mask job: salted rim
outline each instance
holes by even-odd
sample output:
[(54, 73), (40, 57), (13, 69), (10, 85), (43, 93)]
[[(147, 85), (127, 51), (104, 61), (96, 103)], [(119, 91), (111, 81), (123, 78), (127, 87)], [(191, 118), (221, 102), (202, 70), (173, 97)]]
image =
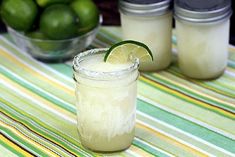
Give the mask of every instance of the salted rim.
[(117, 71), (105, 72), (99, 72), (91, 70), (85, 69), (87, 68), (82, 67), (80, 63), (84, 60), (84, 58), (90, 55), (99, 54), (97, 53), (105, 52), (109, 49), (107, 48), (98, 48), (94, 49), (88, 50), (79, 54), (74, 57), (73, 62), (73, 68), (74, 72), (81, 74), (86, 77), (92, 78), (95, 79), (113, 79), (117, 78), (117, 79), (124, 76), (129, 74), (137, 69), (138, 69), (139, 65), (139, 59), (136, 58), (129, 67)]

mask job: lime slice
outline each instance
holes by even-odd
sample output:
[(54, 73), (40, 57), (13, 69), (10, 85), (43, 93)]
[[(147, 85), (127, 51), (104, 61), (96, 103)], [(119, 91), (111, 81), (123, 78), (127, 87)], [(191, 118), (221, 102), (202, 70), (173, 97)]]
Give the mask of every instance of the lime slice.
[(140, 42), (131, 40), (125, 40), (127, 41), (122, 41), (112, 46), (107, 52), (104, 58), (104, 61), (107, 62), (114, 64), (123, 64), (128, 62), (133, 59), (138, 58), (140, 61), (140, 65), (142, 61), (143, 62), (146, 62), (153, 61), (153, 56), (149, 48), (144, 44)]

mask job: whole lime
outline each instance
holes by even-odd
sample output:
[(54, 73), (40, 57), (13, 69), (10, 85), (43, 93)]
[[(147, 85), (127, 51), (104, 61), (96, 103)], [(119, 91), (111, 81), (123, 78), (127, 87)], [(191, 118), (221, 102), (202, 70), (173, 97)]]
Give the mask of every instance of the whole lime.
[(26, 35), (27, 36), (34, 39), (48, 40), (49, 40), (42, 32), (38, 31), (33, 31), (35, 32), (27, 32)]
[(40, 18), (40, 30), (47, 36), (51, 39), (59, 40), (62, 39), (67, 39), (73, 37), (77, 35), (76, 31), (77, 31), (78, 18), (77, 17), (73, 10), (68, 6), (63, 4), (54, 4), (56, 5), (52, 5), (45, 9)]
[(79, 34), (83, 34), (91, 30), (95, 27), (96, 27), (99, 22), (99, 11), (95, 3), (91, 0), (73, 0), (70, 4), (71, 8), (73, 8), (73, 9), (76, 13), (79, 18), (78, 31)]
[(72, 1), (73, 0), (36, 0), (37, 4), (41, 7), (46, 7), (52, 4), (61, 3), (68, 3)]
[(30, 32), (26, 33), (26, 37), (27, 35), (30, 39), (31, 37), (31, 41), (34, 45), (35, 46), (41, 49), (43, 51), (41, 52), (48, 53), (55, 53), (55, 51), (59, 50), (63, 47), (65, 46), (62, 43), (54, 42), (48, 39), (42, 32), (38, 31), (33, 31), (35, 32)]
[(16, 30), (21, 31), (25, 31), (30, 29), (32, 25), (33, 24), (38, 12), (38, 9), (36, 3), (32, 0), (3, 0), (1, 7), (1, 15), (4, 22), (9, 26)]

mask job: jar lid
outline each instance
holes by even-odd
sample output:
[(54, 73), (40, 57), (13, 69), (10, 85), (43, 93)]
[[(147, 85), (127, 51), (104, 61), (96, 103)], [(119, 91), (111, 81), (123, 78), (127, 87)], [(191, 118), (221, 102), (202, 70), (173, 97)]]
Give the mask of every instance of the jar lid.
[(175, 11), (175, 18), (181, 20), (198, 23), (207, 23), (219, 21), (226, 19), (227, 19), (231, 16), (232, 12), (231, 5), (231, 0), (175, 0), (174, 13)]
[(162, 15), (170, 11), (171, 9), (171, 0), (119, 0), (119, 8), (122, 13), (125, 14), (136, 16), (145, 16), (158, 15)]

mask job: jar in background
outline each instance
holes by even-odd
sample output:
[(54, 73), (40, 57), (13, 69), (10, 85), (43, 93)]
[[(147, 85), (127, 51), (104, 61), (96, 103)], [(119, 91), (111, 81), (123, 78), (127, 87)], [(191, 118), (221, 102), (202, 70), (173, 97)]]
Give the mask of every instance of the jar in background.
[(175, 14), (176, 24), (177, 42), (178, 54), (179, 66), (183, 74), (189, 77), (199, 79), (212, 79), (218, 77), (222, 75), (227, 65), (228, 53), (229, 31), (229, 19), (232, 13), (230, 0), (190, 0), (192, 1), (184, 0), (175, 0)]
[(140, 70), (145, 71), (155, 71), (164, 69), (169, 66), (172, 58), (171, 46), (172, 26), (172, 17), (171, 4), (171, 0), (151, 0), (147, 1), (141, 0), (119, 0), (119, 8), (121, 15), (121, 23), (122, 27), (123, 39), (127, 40), (128, 39), (132, 40), (136, 40), (144, 43), (150, 48), (153, 54), (153, 62), (144, 63), (140, 65)]

